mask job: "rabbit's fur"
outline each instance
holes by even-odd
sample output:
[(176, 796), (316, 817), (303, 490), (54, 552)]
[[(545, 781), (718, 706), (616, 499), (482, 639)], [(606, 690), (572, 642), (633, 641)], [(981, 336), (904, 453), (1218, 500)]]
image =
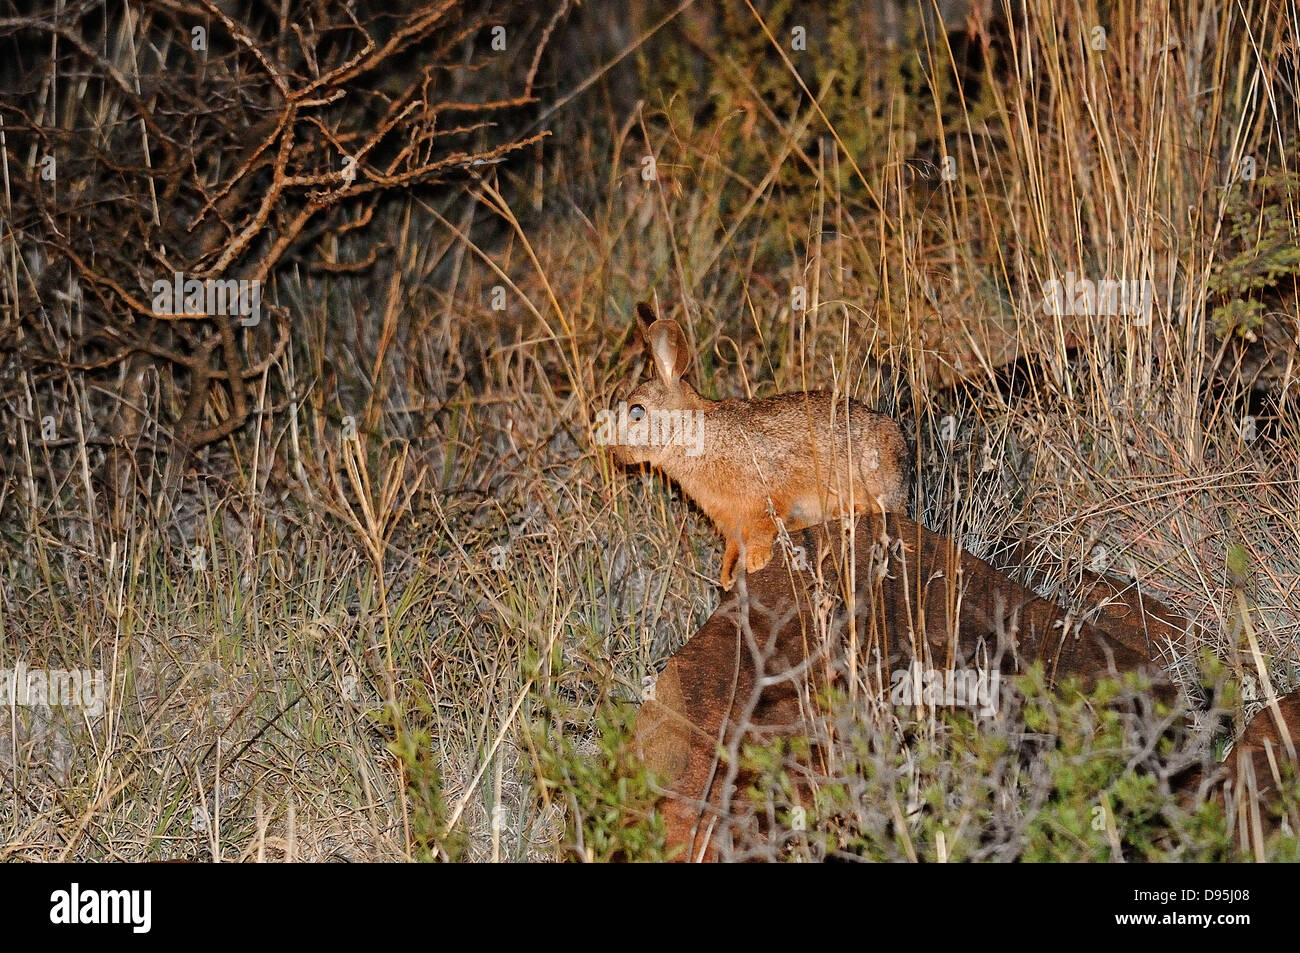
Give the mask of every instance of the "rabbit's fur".
[(781, 394), (762, 400), (706, 400), (684, 379), (691, 357), (684, 333), (675, 321), (658, 319), (650, 304), (636, 306), (643, 342), (654, 366), (654, 377), (637, 387), (619, 408), (623, 440), (612, 441), (614, 458), (623, 464), (649, 463), (662, 471), (696, 502), (727, 539), (720, 578), (727, 591), (734, 585), (736, 565), (743, 551), (746, 572), (753, 573), (769, 563), (778, 528), (773, 515), (790, 531), (816, 525), (841, 515), (875, 512), (906, 513), (910, 467), (909, 449), (897, 422), (848, 398), (820, 391)]

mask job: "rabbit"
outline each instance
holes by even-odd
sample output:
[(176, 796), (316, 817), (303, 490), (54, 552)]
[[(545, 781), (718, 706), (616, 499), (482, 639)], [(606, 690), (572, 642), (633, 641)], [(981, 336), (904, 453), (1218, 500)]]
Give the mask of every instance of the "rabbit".
[(842, 515), (876, 512), (905, 513), (909, 496), (910, 453), (902, 431), (894, 420), (846, 397), (823, 391), (787, 393), (759, 400), (731, 399), (712, 401), (701, 396), (684, 378), (692, 357), (684, 333), (676, 321), (658, 318), (652, 306), (643, 302), (636, 305), (642, 340), (654, 366), (654, 377), (638, 386), (619, 407), (616, 420), (607, 416), (603, 443), (610, 444), (615, 461), (627, 465), (646, 463), (658, 468), (701, 508), (727, 540), (719, 578), (725, 590), (732, 590), (741, 553), (746, 573), (755, 573), (770, 561), (780, 519), (788, 532), (812, 526)]

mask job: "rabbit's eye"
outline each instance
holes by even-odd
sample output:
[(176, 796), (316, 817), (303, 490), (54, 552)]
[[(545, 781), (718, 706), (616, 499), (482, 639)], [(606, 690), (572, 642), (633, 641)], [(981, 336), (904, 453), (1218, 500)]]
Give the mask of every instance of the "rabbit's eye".
[(628, 417), (629, 420), (634, 423), (639, 422), (645, 417), (645, 410), (644, 406), (638, 404), (629, 408)]

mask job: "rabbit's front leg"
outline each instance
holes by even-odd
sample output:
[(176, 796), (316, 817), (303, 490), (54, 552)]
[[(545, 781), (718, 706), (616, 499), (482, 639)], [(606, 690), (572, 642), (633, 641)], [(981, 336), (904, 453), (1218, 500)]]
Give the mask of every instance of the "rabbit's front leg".
[(726, 546), (721, 567), (720, 580), (724, 590), (729, 591), (733, 588), (735, 581), (735, 569), (739, 556), (739, 546), (736, 538), (730, 535), (726, 536)]
[(743, 534), (743, 538), (746, 551), (746, 573), (751, 574), (757, 572), (763, 568), (770, 562), (775, 541), (775, 531), (770, 524), (770, 520), (765, 519), (765, 525), (752, 528)]
[(736, 570), (740, 555), (740, 545), (742, 541), (745, 548), (745, 570), (747, 574), (755, 573), (763, 568), (770, 562), (775, 541), (775, 532), (772, 528), (759, 525), (754, 527), (745, 527), (740, 530), (739, 537), (730, 535), (726, 537), (726, 544), (720, 576), (724, 590), (730, 591), (734, 587)]

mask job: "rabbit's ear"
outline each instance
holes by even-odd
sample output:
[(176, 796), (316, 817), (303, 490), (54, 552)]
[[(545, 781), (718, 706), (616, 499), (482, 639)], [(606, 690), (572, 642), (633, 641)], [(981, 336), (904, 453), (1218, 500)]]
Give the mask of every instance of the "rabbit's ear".
[(677, 322), (670, 320), (656, 320), (645, 332), (647, 347), (654, 361), (657, 372), (665, 384), (674, 385), (684, 376), (690, 364), (690, 351), (684, 334)]
[(641, 335), (647, 346), (649, 346), (648, 332), (650, 328), (658, 319), (656, 312), (652, 304), (648, 302), (643, 301), (636, 304), (636, 312)]

